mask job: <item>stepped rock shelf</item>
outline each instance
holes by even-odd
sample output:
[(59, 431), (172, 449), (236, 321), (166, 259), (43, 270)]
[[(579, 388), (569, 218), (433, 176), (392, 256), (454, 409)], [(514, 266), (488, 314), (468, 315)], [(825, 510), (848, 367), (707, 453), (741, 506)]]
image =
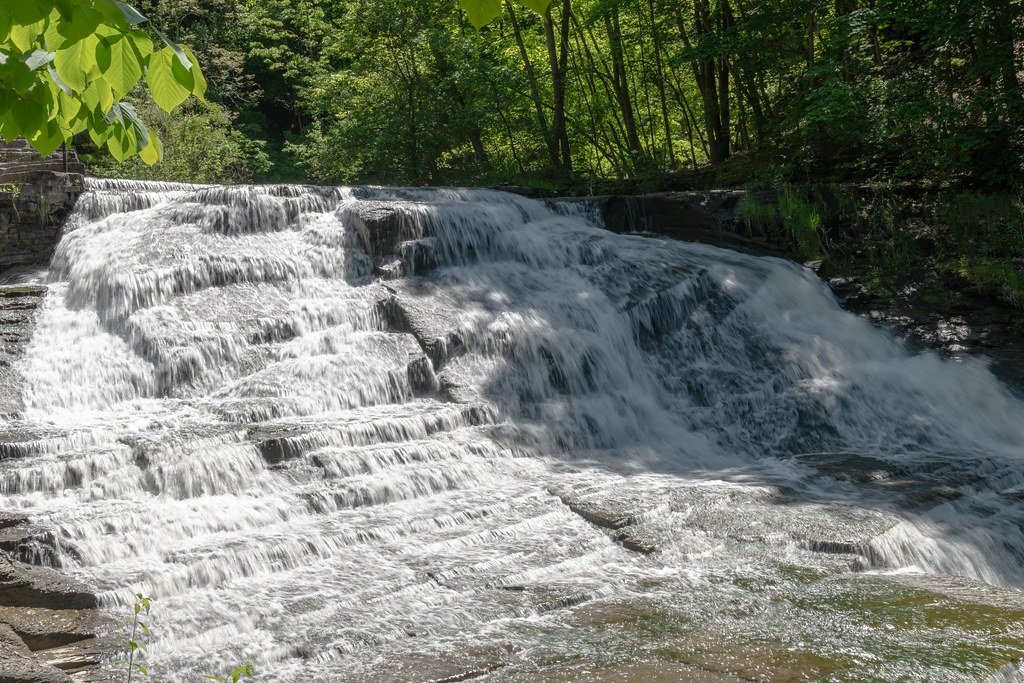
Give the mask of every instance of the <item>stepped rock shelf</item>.
[[(1023, 407), (979, 362), (952, 363), (915, 350), (841, 309), (813, 274), (785, 260), (601, 229), (612, 211), (578, 203), (544, 204), (492, 191), (298, 187), (228, 188), (89, 180), (50, 265), (47, 290), (10, 290), (5, 300), (20, 326), (3, 358), (19, 379), (0, 425), (0, 496), (9, 511), (0, 546), (8, 555), (0, 637), (9, 661), (28, 662), (34, 649), (54, 679), (102, 680), (120, 639), (110, 628), (138, 591), (153, 597), (154, 637), (145, 664), (161, 680), (196, 680), (219, 664), (254, 662), (260, 681), (1017, 681), (1024, 656)], [(736, 206), (728, 195), (710, 195), (700, 210), (713, 217)]]

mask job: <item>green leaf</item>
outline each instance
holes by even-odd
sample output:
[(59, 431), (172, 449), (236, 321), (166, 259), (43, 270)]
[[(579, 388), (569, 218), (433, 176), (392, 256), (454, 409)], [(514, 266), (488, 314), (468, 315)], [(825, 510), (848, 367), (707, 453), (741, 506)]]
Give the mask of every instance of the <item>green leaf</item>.
[(30, 140), (38, 134), (40, 130), (45, 128), (49, 117), (45, 105), (35, 100), (22, 98), (15, 102), (12, 108), (12, 113), (15, 121), (21, 130), (21, 134)]
[(53, 0), (19, 0), (8, 4), (8, 11), (12, 19), (15, 24), (32, 24), (40, 21), (48, 16), (54, 8), (54, 4)]
[(72, 20), (74, 9), (77, 5), (71, 0), (55, 0), (54, 4), (57, 12), (61, 19), (67, 22)]
[(154, 48), (152, 39), (144, 32), (140, 30), (132, 30), (123, 34), (125, 39), (132, 48), (140, 65), (145, 65), (153, 53)]
[(116, 4), (122, 12), (127, 22), (131, 25), (141, 25), (149, 22), (148, 18), (141, 14), (137, 9), (118, 0), (114, 0)]
[(9, 141), (12, 141), (17, 138), (22, 136), (22, 132), (20, 127), (16, 121), (12, 109), (0, 114), (0, 136)]
[(106, 48), (103, 52), (104, 59), (100, 59), (100, 48), (97, 49), (97, 62), (101, 72), (110, 84), (115, 100), (119, 100), (130, 91), (142, 76), (143, 72), (135, 52), (130, 43), (122, 36), (115, 39), (106, 37), (100, 39), (100, 45)]
[(103, 22), (117, 28), (124, 29), (130, 28), (123, 11), (114, 0), (94, 0), (93, 8), (101, 15)]
[(38, 131), (36, 135), (28, 138), (31, 144), (41, 155), (46, 156), (56, 150), (65, 141), (59, 126), (56, 122), (51, 120), (46, 122)]
[(102, 116), (97, 117), (86, 114), (88, 123), (87, 128), (91, 139), (98, 147), (102, 147), (113, 134), (114, 130), (111, 126), (107, 125)]
[(149, 61), (146, 78), (151, 94), (156, 104), (169, 113), (189, 96), (194, 86), (194, 81), (190, 73), (186, 71), (191, 81), (187, 87), (180, 82), (174, 69), (174, 63), (181, 67), (172, 48), (167, 47), (152, 55)]
[[(109, 135), (106, 140), (106, 145), (108, 149), (117, 161), (123, 161), (128, 158), (134, 153), (136, 145), (134, 140), (130, 131), (116, 125), (108, 127)], [(132, 648), (134, 652), (137, 648), (137, 646)]]
[[(110, 127), (111, 133), (106, 142), (108, 150), (117, 161), (122, 162), (131, 156), (135, 149), (135, 142), (129, 131), (115, 126)], [(131, 647), (134, 652), (138, 647)]]
[(466, 11), (470, 21), (477, 29), (481, 28), (493, 19), (501, 14), (501, 0), (459, 0), (459, 6)]
[(543, 15), (550, 4), (551, 0), (516, 0), (517, 3), (526, 7), (534, 11), (539, 14)]
[(29, 69), (34, 70), (50, 63), (55, 58), (55, 53), (42, 50), (35, 50), (24, 55), (24, 60), (25, 64)]
[(36, 77), (32, 70), (23, 62), (17, 59), (9, 59), (6, 64), (8, 70), (7, 75), (14, 90), (19, 95), (25, 93), (36, 84)]
[(143, 675), (148, 676), (148, 671), (146, 668), (139, 664), (135, 664), (136, 667)]
[(192, 64), (182, 47), (170, 39), (158, 29), (154, 27), (152, 28), (164, 42), (168, 48), (172, 50), (177, 57), (183, 67), (187, 70), (191, 69)]
[[(112, 126), (108, 129), (112, 132), (106, 141), (107, 147), (116, 160), (120, 162), (125, 160), (131, 156), (135, 150), (135, 142), (131, 135), (130, 131), (116, 126)], [(138, 647), (133, 645), (132, 650), (135, 651)]]
[(13, 23), (9, 13), (6, 7), (0, 7), (0, 42), (6, 41), (10, 34)]
[(96, 50), (100, 40), (93, 34), (81, 40), (67, 45), (56, 51), (54, 64), (62, 80), (77, 93), (85, 91), (91, 80), (100, 73), (96, 61)]
[(191, 50), (185, 47), (185, 51), (193, 64), (189, 70), (193, 80), (192, 94), (200, 99), (204, 99), (204, 96), (207, 89), (207, 83), (198, 65), (198, 60), (196, 60)]
[[(47, 70), (55, 84), (57, 85), (70, 101), (76, 102), (80, 107), (80, 102), (74, 98), (74, 94), (70, 87), (60, 78), (56, 70), (52, 64), (47, 64)], [(77, 112), (77, 106), (74, 111)]]
[(110, 86), (104, 77), (97, 77), (82, 93), (82, 97), (83, 101), (89, 109), (95, 111), (98, 115), (102, 115), (109, 111), (113, 104), (113, 98)]
[(72, 15), (70, 20), (60, 21), (56, 26), (56, 32), (65, 39), (62, 46), (51, 45), (50, 48), (65, 47), (77, 42), (93, 34), (101, 22), (101, 14), (86, 5), (75, 3), (71, 8)]
[(222, 681), (226, 680), (225, 679), (221, 677), (217, 676), (208, 675), (204, 675), (203, 677), (211, 680)]
[(10, 41), (22, 52), (26, 52), (34, 47), (37, 39), (43, 32), (45, 27), (45, 22), (41, 20), (37, 22), (28, 24), (21, 24), (16, 21), (13, 24), (10, 33)]
[[(162, 159), (162, 148), (160, 144), (159, 139), (153, 131), (149, 131), (149, 143), (139, 153), (140, 158), (148, 165), (152, 165), (158, 162)], [(147, 628), (147, 634), (149, 633)]]
[(69, 128), (68, 133), (72, 136), (86, 130), (89, 126), (91, 121), (88, 110), (83, 106), (81, 106), (81, 102), (76, 98), (74, 101), (79, 104), (77, 113), (72, 117), (65, 116)]

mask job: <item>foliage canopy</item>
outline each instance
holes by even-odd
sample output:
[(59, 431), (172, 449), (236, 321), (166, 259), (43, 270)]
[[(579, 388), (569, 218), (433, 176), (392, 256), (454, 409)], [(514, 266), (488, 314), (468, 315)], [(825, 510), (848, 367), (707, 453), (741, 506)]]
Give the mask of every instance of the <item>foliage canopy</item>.
[(191, 51), (170, 40), (155, 27), (150, 27), (164, 45), (157, 45), (144, 29), (150, 22), (140, 12), (119, 0), (22, 0), (0, 4), (0, 134), (9, 141), (23, 135), (40, 154), (48, 154), (77, 134), (86, 130), (97, 145), (103, 145), (120, 161), (137, 153), (146, 163), (153, 164), (162, 156), (160, 143), (125, 97), (143, 77), (156, 104), (169, 113), (190, 95), (204, 96), (207, 83)]

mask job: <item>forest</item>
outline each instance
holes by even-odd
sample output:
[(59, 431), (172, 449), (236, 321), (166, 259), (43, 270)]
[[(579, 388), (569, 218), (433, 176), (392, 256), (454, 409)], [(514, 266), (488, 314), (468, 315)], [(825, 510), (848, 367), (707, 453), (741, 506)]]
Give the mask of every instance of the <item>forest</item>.
[(205, 100), (190, 98), (168, 116), (139, 87), (126, 98), (164, 142), (164, 160), (150, 168), (136, 158), (120, 164), (99, 153), (90, 158), (97, 173), (200, 182), (293, 181), (321, 183), (440, 184), (529, 184), (556, 192), (593, 193), (612, 186), (642, 191), (723, 185), (777, 186), (784, 183), (874, 183), (1001, 189), (1018, 187), (1024, 176), (1024, 100), (1021, 89), (1024, 31), (1020, 0), (692, 0), (555, 0), (541, 12), (507, 1), (493, 20), (479, 14), (480, 3), (446, 0), (140, 0), (138, 9), (198, 57), (209, 85)]

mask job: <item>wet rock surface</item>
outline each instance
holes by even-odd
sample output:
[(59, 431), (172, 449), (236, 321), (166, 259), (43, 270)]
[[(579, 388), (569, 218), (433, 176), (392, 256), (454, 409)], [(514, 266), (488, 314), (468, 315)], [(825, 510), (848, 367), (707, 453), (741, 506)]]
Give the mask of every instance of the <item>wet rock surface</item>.
[[(115, 626), (108, 617), (96, 610), (96, 597), (89, 589), (60, 572), (49, 568), (25, 564), (12, 560), (5, 554), (0, 554), (0, 681), (7, 683), (33, 682), (38, 683), (63, 682), (72, 680), (65, 671), (78, 671), (110, 660), (116, 646), (113, 640), (98, 641), (96, 635), (111, 632)], [(6, 533), (28, 526), (9, 517), (4, 520)]]

